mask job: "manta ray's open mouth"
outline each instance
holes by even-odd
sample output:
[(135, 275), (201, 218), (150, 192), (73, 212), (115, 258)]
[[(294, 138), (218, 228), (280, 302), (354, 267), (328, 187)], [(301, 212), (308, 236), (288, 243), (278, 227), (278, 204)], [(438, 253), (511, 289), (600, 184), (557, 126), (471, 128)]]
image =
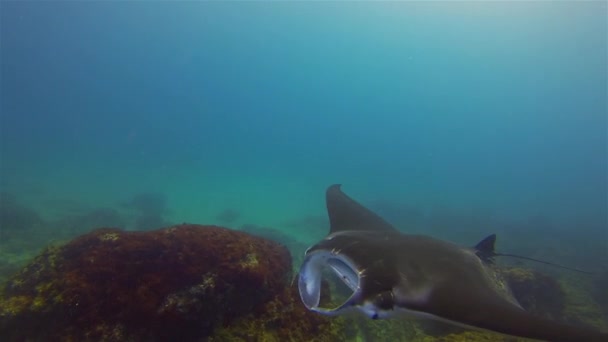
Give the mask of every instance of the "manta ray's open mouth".
[[(318, 250), (308, 254), (305, 259), (300, 270), (298, 283), (300, 296), (306, 307), (310, 310), (329, 315), (335, 315), (342, 313), (343, 309), (348, 308), (360, 293), (360, 277), (356, 266), (351, 260), (343, 255), (333, 253), (326, 250)], [(328, 290), (322, 285), (322, 281), (326, 281), (331, 289), (330, 293), (321, 293)], [(322, 300), (322, 298), (329, 300)]]

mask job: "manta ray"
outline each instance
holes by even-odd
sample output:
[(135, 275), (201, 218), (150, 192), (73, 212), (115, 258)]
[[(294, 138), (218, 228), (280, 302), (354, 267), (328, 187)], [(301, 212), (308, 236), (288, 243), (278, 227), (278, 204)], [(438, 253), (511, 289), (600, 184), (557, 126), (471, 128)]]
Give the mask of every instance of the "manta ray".
[[(475, 248), (461, 246), (427, 236), (405, 234), (400, 232), (389, 223), (342, 192), (339, 184), (328, 187), (326, 194), (326, 202), (330, 225), (329, 235), (308, 249), (298, 275), (298, 286), (302, 302), (311, 311), (327, 315), (340, 315), (349, 312), (360, 312), (373, 319), (387, 318), (402, 313), (439, 320), (462, 326), (491, 331), (509, 335), (556, 342), (561, 341), (608, 341), (608, 334), (583, 327), (573, 326), (535, 316), (523, 309), (513, 297), (491, 261), (491, 257), (497, 255), (493, 251), (495, 235), (482, 240)], [(349, 289), (350, 296), (341, 304), (328, 308), (321, 305), (322, 280), (326, 271), (330, 272)]]

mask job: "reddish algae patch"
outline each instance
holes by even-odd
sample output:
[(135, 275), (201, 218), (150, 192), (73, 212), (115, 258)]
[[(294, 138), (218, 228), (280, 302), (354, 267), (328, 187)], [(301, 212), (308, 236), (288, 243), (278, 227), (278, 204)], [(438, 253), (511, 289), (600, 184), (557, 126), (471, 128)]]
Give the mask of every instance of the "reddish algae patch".
[(115, 229), (100, 229), (77, 238), (61, 247), (46, 250), (25, 268), (10, 279), (0, 294), (0, 335), (6, 340), (43, 340), (47, 341), (90, 340), (143, 340), (150, 341), (173, 340), (202, 340), (211, 335), (217, 327), (228, 325), (237, 318), (264, 309), (266, 303), (278, 295), (282, 295), (290, 279), (291, 259), (288, 250), (277, 243), (241, 232), (218, 227), (183, 224), (155, 231), (139, 232), (128, 232)]

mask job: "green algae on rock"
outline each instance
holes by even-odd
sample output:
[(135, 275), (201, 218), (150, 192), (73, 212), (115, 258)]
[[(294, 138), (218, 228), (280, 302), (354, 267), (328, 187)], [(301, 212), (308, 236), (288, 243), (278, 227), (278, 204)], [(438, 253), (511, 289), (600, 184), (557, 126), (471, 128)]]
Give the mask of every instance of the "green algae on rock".
[(219, 326), (229, 323), (239, 317), (261, 309), (265, 303), (284, 290), (291, 267), (290, 253), (279, 244), (244, 233), (218, 227), (190, 225), (185, 224), (148, 232), (128, 232), (115, 229), (100, 229), (77, 238), (61, 247), (46, 250), (7, 282), (0, 295), (0, 335), (5, 340), (165, 340), (170, 339), (195, 340), (207, 337)]
[(293, 286), (286, 288), (282, 294), (265, 304), (261, 314), (252, 314), (242, 317), (231, 325), (220, 328), (207, 342), (221, 342), (225, 341), (240, 342), (291, 342), (312, 341), (316, 342), (359, 341), (389, 342), (400, 341), (420, 341), (424, 336), (413, 320), (371, 320), (366, 317), (357, 315), (349, 316), (329, 317), (311, 312), (301, 303), (298, 292), (297, 287)]
[(539, 316), (555, 320), (563, 320), (563, 313), (565, 309), (565, 294), (558, 281), (554, 278), (541, 272), (532, 269), (516, 268), (505, 268), (501, 272), (505, 278), (514, 296), (522, 307), (527, 311)]

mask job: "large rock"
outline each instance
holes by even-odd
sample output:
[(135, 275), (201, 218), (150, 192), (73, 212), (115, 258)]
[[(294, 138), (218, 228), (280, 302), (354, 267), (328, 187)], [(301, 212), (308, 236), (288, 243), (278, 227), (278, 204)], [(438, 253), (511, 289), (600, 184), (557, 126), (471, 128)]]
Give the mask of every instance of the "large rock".
[(25, 268), (10, 279), (0, 293), (0, 339), (4, 341), (26, 340), (65, 341), (103, 340), (120, 341), (202, 340), (211, 335), (217, 327), (228, 325), (240, 317), (263, 309), (267, 302), (284, 293), (291, 267), (290, 253), (277, 243), (247, 234), (218, 227), (190, 225), (185, 224), (150, 232), (128, 232), (115, 229), (100, 229), (77, 238), (62, 247), (47, 249)]
[(566, 301), (565, 294), (559, 282), (554, 278), (541, 272), (532, 269), (516, 268), (507, 268), (502, 270), (502, 273), (518, 303), (527, 311), (537, 316), (543, 317), (554, 320), (562, 320)]

